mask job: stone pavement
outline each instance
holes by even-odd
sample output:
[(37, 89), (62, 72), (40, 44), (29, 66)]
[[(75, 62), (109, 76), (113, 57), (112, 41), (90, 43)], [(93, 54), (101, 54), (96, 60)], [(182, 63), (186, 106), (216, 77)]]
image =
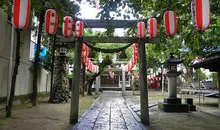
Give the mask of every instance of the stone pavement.
[(127, 107), (123, 97), (121, 96), (121, 92), (110, 91), (106, 91), (102, 93), (93, 106), (92, 106), (82, 115), (81, 116), (79, 120), (79, 123), (74, 126), (71, 130), (141, 130), (145, 129), (143, 125), (137, 120), (139, 120), (132, 110)]

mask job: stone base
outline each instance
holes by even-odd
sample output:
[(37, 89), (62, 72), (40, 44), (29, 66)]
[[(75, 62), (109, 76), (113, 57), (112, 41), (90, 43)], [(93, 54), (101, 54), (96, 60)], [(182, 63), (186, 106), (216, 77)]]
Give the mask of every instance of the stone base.
[(164, 98), (164, 103), (171, 104), (181, 104), (181, 99), (179, 98)]
[(160, 102), (158, 102), (158, 108), (164, 111), (165, 112), (189, 112), (189, 105), (187, 104), (171, 104)]

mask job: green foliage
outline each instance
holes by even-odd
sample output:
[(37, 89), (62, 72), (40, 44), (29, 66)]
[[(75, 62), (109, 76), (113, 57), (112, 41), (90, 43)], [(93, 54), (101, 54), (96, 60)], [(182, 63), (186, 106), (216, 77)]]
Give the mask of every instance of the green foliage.
[(200, 81), (203, 81), (208, 79), (208, 76), (200, 69), (196, 71), (195, 76), (195, 80), (198, 80), (199, 74), (199, 70), (200, 72)]
[(211, 78), (213, 83), (216, 85), (217, 83), (217, 74), (218, 73), (214, 72), (212, 74), (211, 72), (210, 78)]

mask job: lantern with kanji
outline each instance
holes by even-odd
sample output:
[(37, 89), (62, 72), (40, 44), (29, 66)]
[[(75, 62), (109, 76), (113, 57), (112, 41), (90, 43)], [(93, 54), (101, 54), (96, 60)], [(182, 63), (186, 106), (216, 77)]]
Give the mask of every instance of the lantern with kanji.
[(191, 4), (192, 14), (193, 25), (196, 29), (201, 30), (205, 30), (209, 28), (210, 22), (210, 0), (192, 0)]
[(78, 37), (82, 37), (83, 35), (84, 25), (82, 21), (77, 21), (75, 25), (75, 36)]
[(145, 38), (146, 36), (146, 30), (145, 23), (141, 21), (142, 22), (138, 22), (137, 25), (137, 37), (141, 38)]
[(73, 21), (72, 17), (68, 16), (66, 16), (62, 19), (64, 20), (62, 27), (62, 32), (65, 37), (69, 37), (72, 33), (73, 25), (72, 26), (73, 22)]
[(148, 32), (150, 37), (153, 38), (158, 36), (158, 26), (157, 19), (155, 18), (149, 18), (148, 21)]
[(165, 12), (163, 18), (164, 16), (164, 23), (165, 31), (167, 35), (175, 35), (177, 31), (177, 23), (176, 12), (174, 11), (167, 11)]
[(11, 19), (12, 23), (15, 28), (23, 30), (27, 28), (29, 23), (31, 8), (30, 9), (31, 5), (31, 1), (29, 0), (14, 0), (13, 3), (12, 11), (12, 15)]
[(45, 31), (47, 34), (54, 35), (57, 31), (58, 17), (58, 16), (57, 12), (53, 9), (48, 9), (45, 14)]

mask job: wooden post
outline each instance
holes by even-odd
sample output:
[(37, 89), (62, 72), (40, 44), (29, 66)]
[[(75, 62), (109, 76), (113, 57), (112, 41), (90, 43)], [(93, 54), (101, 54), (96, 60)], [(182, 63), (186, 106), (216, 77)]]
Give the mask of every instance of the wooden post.
[(141, 122), (146, 125), (149, 125), (149, 117), (148, 100), (148, 93), (147, 82), (147, 78), (146, 61), (146, 56), (145, 43), (143, 39), (141, 39), (139, 43), (138, 50), (139, 54), (138, 52), (139, 66), (140, 82), (140, 100), (141, 116)]
[(73, 79), (72, 90), (71, 97), (71, 101), (70, 118), (70, 124), (76, 124), (78, 121), (78, 117), (79, 101), (79, 94), (80, 82), (80, 78), (81, 62), (82, 44), (80, 42), (76, 42), (75, 44), (74, 57), (74, 62)]
[[(125, 96), (126, 90), (125, 77), (125, 73), (122, 69), (122, 96)], [(124, 66), (123, 65), (123, 67), (124, 67)]]

